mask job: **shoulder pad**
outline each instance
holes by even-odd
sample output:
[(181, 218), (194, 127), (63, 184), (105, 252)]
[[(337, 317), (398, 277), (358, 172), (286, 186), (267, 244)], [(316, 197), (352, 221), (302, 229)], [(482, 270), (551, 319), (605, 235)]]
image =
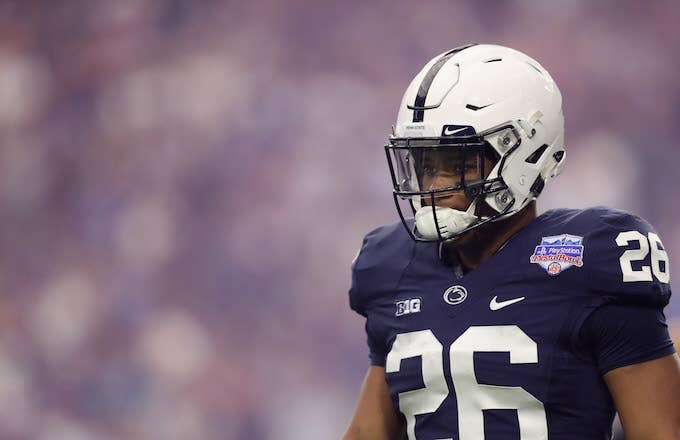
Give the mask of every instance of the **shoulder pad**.
[(365, 237), (361, 248), (352, 266), (352, 285), (349, 292), (350, 307), (357, 312), (365, 316), (371, 303), (381, 296), (393, 294), (400, 278), (401, 274), (408, 265), (415, 249), (415, 244), (400, 221), (376, 229), (368, 233)]
[(668, 303), (671, 294), (668, 256), (659, 237), (649, 223), (637, 216), (624, 211), (601, 207), (597, 207), (582, 211), (582, 220), (588, 220), (590, 227), (584, 238), (584, 266), (586, 266), (586, 283), (592, 291), (603, 293), (618, 302), (641, 303), (664, 306)]

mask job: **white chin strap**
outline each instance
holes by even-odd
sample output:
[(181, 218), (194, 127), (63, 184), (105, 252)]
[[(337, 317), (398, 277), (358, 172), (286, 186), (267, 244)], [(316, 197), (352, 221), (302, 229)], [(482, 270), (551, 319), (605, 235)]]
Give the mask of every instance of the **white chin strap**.
[[(439, 239), (440, 234), (443, 239), (449, 238), (459, 233), (471, 225), (478, 218), (474, 215), (465, 211), (456, 210), (451, 208), (435, 206), (434, 211), (431, 206), (423, 206), (418, 209), (415, 214), (415, 222), (418, 233), (425, 239)], [(474, 211), (474, 202), (471, 207)], [(439, 227), (439, 235), (437, 229), (437, 224)]]

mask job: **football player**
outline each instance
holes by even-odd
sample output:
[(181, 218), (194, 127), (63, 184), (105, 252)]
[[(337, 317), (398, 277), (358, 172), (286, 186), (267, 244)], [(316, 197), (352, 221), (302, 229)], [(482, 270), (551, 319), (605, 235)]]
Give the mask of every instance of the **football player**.
[(562, 95), (548, 72), (535, 60), (516, 50), (496, 45), (467, 45), (442, 54), (429, 61), (406, 90), (386, 150), (400, 221), (369, 232), (352, 267), (351, 308), (365, 317), (370, 363), (345, 440), (418, 439), (610, 440), (613, 418), (618, 410), (628, 440), (680, 439), (680, 362), (668, 333), (663, 310), (671, 296), (668, 255), (659, 236), (647, 222), (635, 215), (605, 207), (551, 210), (537, 217), (535, 201), (548, 180), (558, 174), (565, 160)]

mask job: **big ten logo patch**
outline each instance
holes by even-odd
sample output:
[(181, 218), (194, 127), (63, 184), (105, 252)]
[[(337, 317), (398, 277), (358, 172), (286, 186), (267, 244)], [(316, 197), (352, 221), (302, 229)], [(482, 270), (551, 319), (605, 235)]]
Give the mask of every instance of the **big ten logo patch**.
[(400, 316), (404, 315), (417, 313), (421, 311), (421, 305), (422, 301), (421, 298), (409, 298), (411, 299), (400, 300), (396, 302), (396, 316)]

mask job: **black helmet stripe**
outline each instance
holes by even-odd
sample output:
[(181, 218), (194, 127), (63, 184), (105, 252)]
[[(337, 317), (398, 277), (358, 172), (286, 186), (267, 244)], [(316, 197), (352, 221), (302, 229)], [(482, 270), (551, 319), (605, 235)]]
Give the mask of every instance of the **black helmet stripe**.
[(413, 105), (411, 108), (414, 110), (413, 115), (413, 122), (423, 122), (424, 119), (425, 103), (428, 91), (436, 75), (446, 62), (455, 54), (467, 48), (476, 45), (474, 44), (470, 44), (453, 49), (440, 57), (429, 70), (423, 79), (419, 87), (418, 92)]

